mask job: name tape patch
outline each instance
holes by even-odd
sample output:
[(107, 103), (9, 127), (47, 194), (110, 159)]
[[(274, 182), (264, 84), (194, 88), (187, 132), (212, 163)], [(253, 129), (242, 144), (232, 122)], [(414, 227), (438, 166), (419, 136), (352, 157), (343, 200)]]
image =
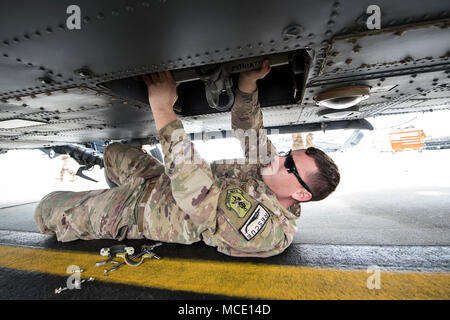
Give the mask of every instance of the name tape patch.
[(255, 237), (262, 229), (270, 216), (269, 212), (265, 208), (260, 205), (258, 205), (247, 221), (245, 223), (240, 230), (244, 237), (249, 241)]

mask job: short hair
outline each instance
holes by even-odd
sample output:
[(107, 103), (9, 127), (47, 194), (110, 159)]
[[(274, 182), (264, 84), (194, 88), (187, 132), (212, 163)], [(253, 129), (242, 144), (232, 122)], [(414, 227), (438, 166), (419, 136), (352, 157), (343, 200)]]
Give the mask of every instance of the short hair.
[(307, 148), (305, 153), (312, 158), (313, 158), (318, 169), (318, 171), (310, 175), (309, 174), (308, 185), (312, 192), (312, 197), (310, 201), (318, 201), (324, 199), (335, 190), (340, 181), (340, 174), (337, 166), (332, 159), (321, 150), (314, 147)]

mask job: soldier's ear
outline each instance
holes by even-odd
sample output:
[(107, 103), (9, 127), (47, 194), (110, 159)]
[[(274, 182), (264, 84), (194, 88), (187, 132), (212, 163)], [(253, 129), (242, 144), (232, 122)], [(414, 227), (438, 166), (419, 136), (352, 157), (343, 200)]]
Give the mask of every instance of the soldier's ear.
[(312, 197), (312, 196), (309, 192), (304, 189), (300, 189), (292, 194), (291, 197), (297, 201), (301, 202), (305, 202), (310, 200)]

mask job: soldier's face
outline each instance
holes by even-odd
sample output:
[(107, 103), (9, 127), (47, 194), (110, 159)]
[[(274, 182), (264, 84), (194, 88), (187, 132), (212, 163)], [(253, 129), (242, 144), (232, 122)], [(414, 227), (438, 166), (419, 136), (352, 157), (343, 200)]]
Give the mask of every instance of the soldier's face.
[[(300, 184), (295, 175), (288, 172), (284, 165), (285, 163), (285, 156), (276, 156), (273, 162), (267, 166), (261, 171), (264, 181), (268, 186), (278, 197), (287, 198), (301, 189), (306, 191)], [(307, 185), (310, 176), (318, 170), (313, 159), (306, 154), (304, 149), (296, 150), (291, 153), (295, 163), (295, 165), (299, 174)]]

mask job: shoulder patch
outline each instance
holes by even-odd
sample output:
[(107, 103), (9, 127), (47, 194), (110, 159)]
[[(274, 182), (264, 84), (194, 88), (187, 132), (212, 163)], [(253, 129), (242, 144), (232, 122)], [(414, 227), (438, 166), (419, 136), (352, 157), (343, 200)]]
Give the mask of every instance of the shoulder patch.
[(255, 237), (262, 229), (266, 223), (269, 219), (270, 215), (268, 211), (261, 205), (258, 205), (254, 211), (247, 220), (241, 228), (240, 231), (247, 241), (249, 241)]
[(237, 188), (227, 190), (226, 196), (225, 203), (228, 209), (232, 210), (239, 216), (237, 217), (243, 218), (248, 213), (251, 208), (251, 202), (246, 199), (245, 200), (244, 193), (241, 189)]

